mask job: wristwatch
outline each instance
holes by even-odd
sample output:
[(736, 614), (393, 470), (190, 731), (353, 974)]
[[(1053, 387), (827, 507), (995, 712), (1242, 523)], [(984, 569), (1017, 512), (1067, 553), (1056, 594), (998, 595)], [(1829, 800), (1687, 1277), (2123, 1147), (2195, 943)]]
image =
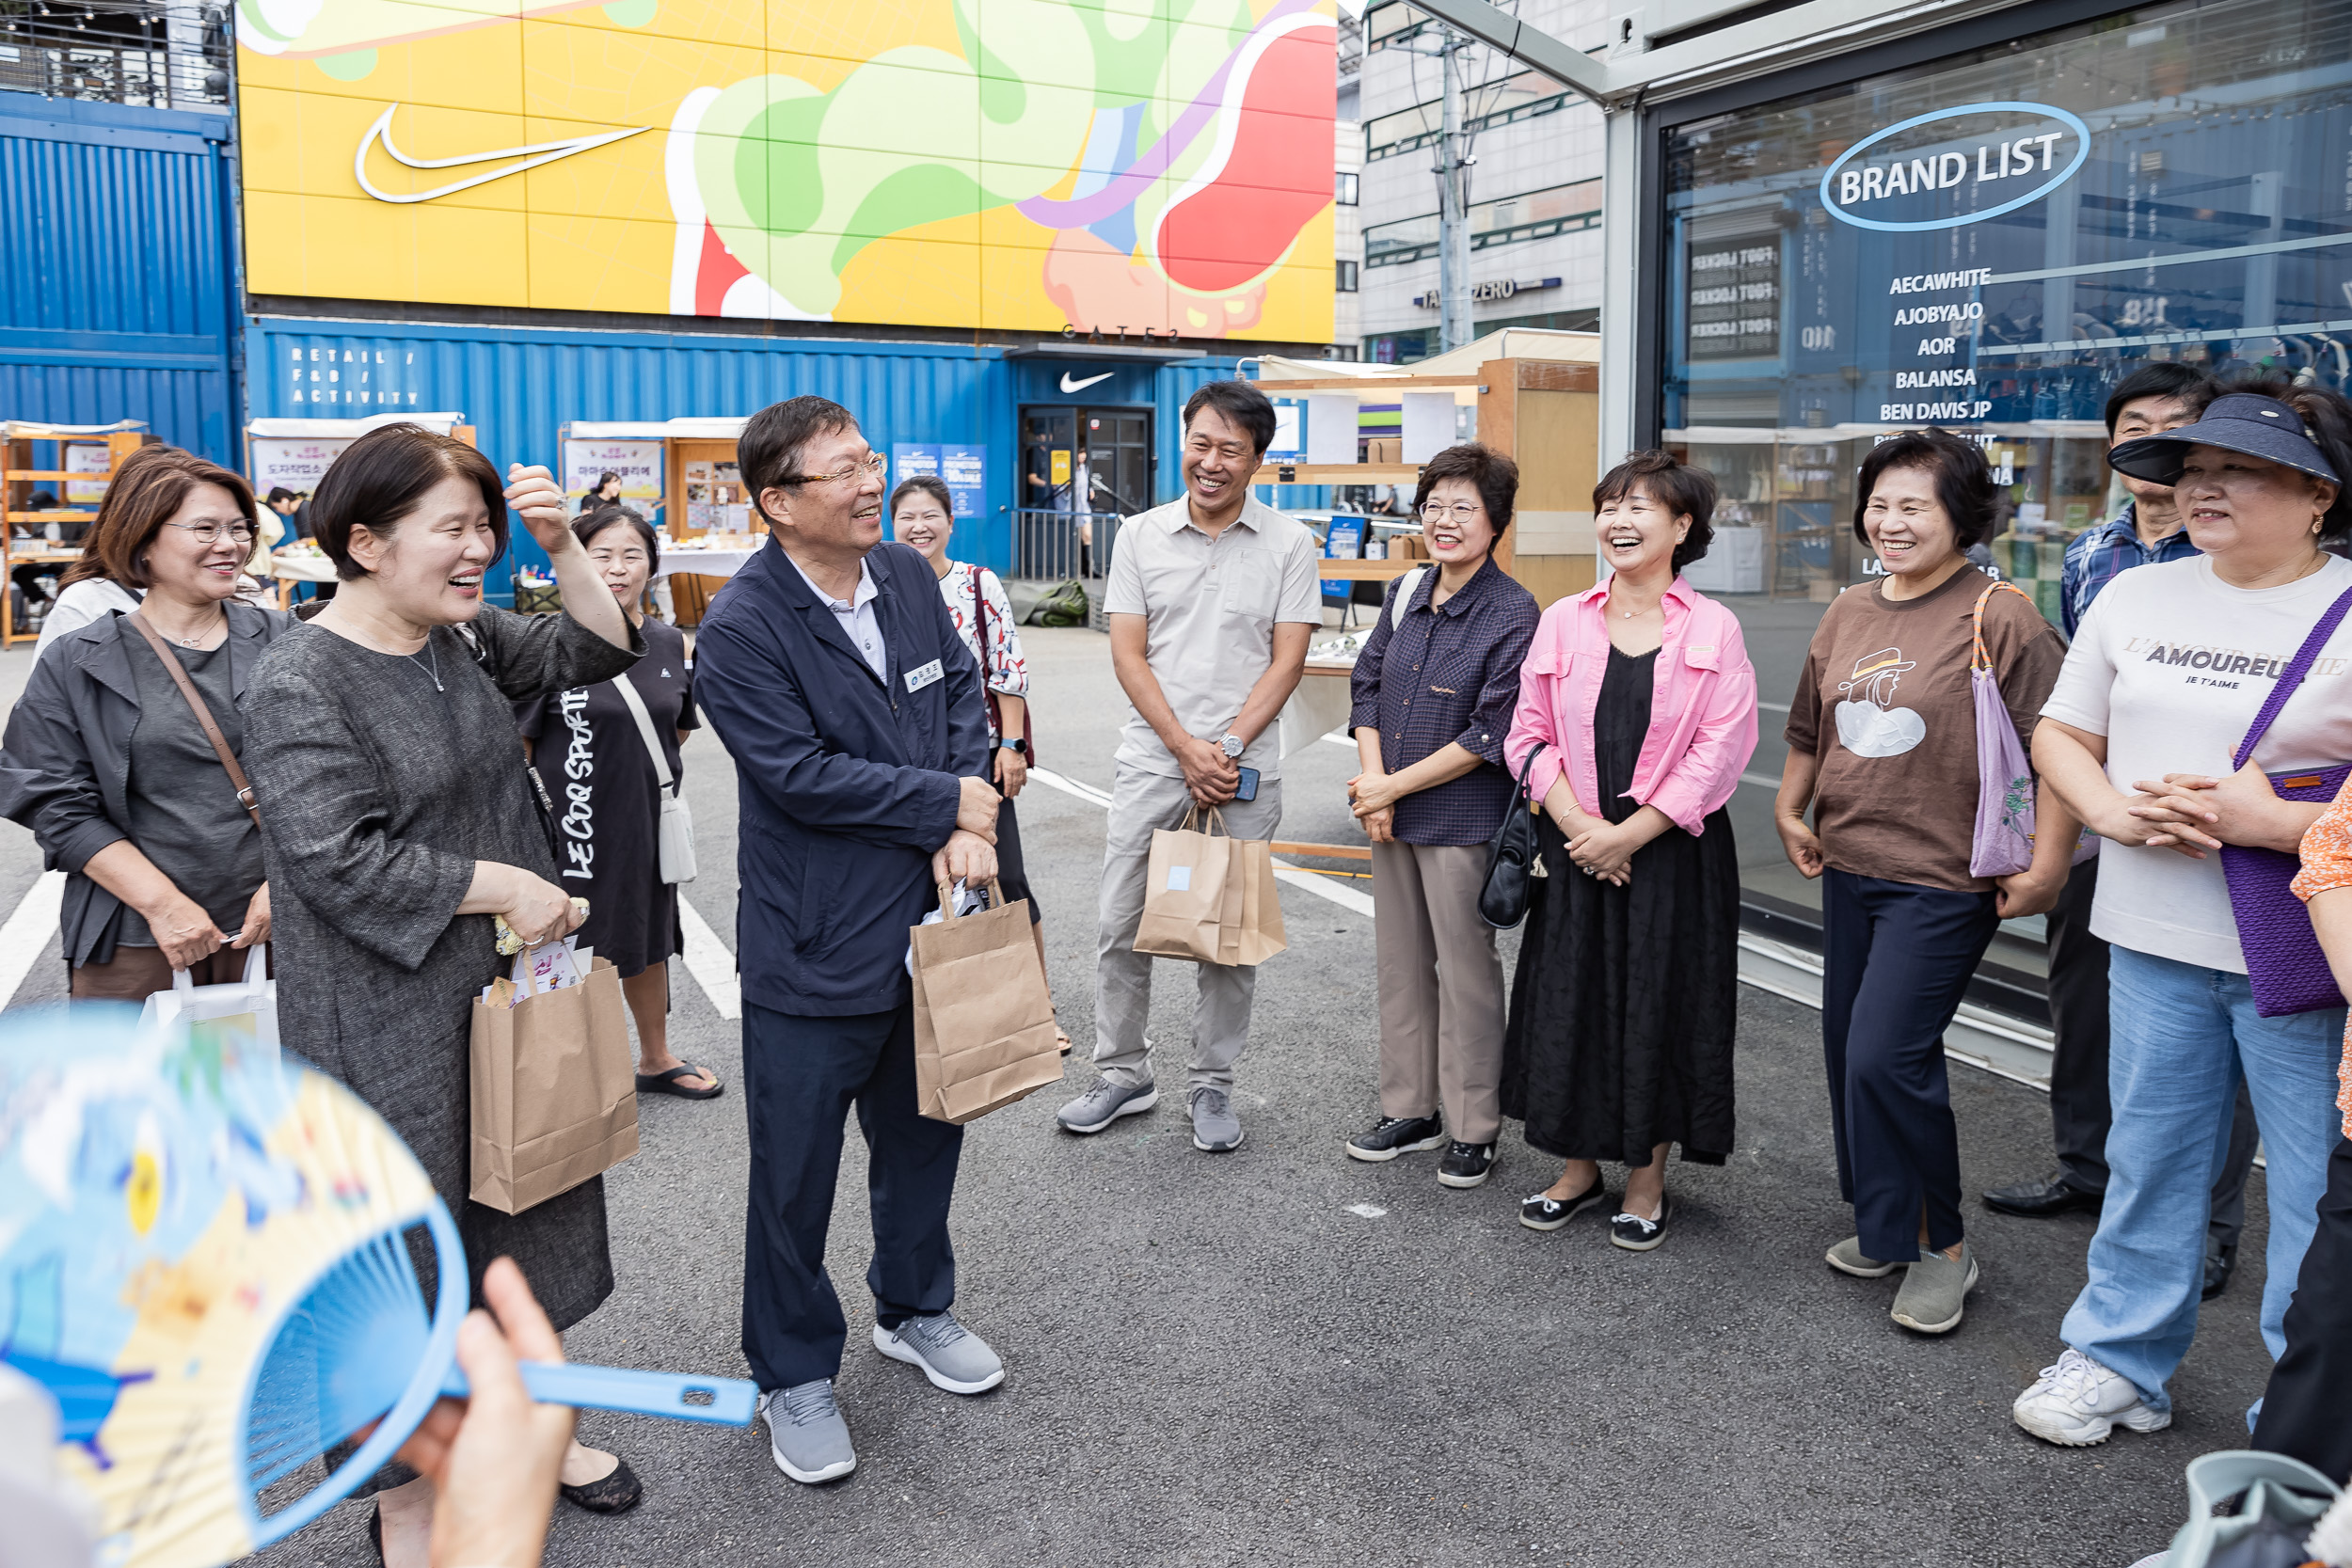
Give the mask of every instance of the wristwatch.
[(1008, 738), (999, 737), (994, 744), (998, 749), (1009, 749), (1025, 757), (1028, 750), (1025, 738), (1017, 737)]
[(1219, 743), (1224, 754), (1230, 759), (1238, 759), (1246, 749), (1246, 743), (1236, 735), (1228, 732), (1221, 739)]

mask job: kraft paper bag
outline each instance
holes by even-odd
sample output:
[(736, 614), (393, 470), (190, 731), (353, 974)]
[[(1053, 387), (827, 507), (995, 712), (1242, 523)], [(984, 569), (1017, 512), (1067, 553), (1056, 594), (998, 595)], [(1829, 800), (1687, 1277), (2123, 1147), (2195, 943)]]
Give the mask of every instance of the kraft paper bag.
[(1240, 885), (1243, 896), (1237, 935), (1238, 963), (1254, 966), (1285, 950), (1287, 942), (1269, 841), (1261, 840), (1234, 840), (1232, 879)]
[(924, 1117), (961, 1125), (1015, 1101), (1064, 1076), (1052, 1004), (1031, 930), (1028, 901), (1004, 902), (999, 885), (990, 882), (991, 906), (959, 916), (947, 887), (940, 887), (942, 919), (911, 929), (917, 1109)]
[(598, 957), (581, 984), (516, 996), (513, 981), (501, 976), (473, 1006), (470, 1039), (471, 1105), (471, 1198), (502, 1212), (515, 1215), (576, 1187), (639, 1151), (634, 1069), (619, 978), (611, 962)]
[(1235, 845), (1215, 807), (1208, 809), (1206, 830), (1193, 826), (1202, 814), (1196, 805), (1176, 830), (1154, 830), (1151, 845), (1144, 906), (1132, 951), (1154, 956), (1216, 964), (1239, 963), (1244, 888), (1232, 879)]

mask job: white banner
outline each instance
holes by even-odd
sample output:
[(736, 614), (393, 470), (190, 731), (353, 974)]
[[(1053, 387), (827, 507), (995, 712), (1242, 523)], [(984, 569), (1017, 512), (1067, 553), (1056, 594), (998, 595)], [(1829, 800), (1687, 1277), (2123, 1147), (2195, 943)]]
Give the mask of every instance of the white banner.
[(659, 440), (565, 440), (564, 444), (564, 485), (570, 510), (578, 512), (581, 499), (596, 489), (603, 473), (616, 474), (620, 481), (619, 498), (624, 504), (650, 517), (653, 503), (661, 499), (664, 485), (666, 443)]
[[(64, 469), (69, 472), (103, 476), (108, 473), (110, 466), (110, 448), (103, 443), (69, 443), (64, 446)], [(103, 501), (106, 489), (104, 483), (94, 483), (68, 481), (64, 486), (64, 502), (69, 505), (98, 505)]]
[(328, 467), (351, 442), (352, 437), (310, 437), (307, 438), (254, 437), (250, 441), (252, 480), (257, 500), (265, 505), (272, 488), (282, 487), (306, 498), (315, 492)]

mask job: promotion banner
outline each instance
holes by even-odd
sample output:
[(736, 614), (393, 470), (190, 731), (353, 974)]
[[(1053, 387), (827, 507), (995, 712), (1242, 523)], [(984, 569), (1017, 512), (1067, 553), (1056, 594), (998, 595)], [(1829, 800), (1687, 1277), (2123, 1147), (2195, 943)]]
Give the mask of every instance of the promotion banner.
[(264, 502), (273, 489), (281, 487), (306, 499), (315, 492), (327, 468), (351, 442), (349, 437), (254, 437), (249, 440), (251, 478), (257, 499)]
[(914, 477), (938, 477), (947, 485), (952, 502), (952, 515), (960, 520), (979, 515), (983, 510), (985, 460), (984, 448), (973, 445), (893, 442), (891, 449), (891, 484)]
[[(69, 472), (104, 476), (110, 470), (110, 448), (103, 443), (71, 443), (64, 446), (64, 469)], [(103, 501), (107, 487), (103, 483), (92, 483), (70, 480), (65, 483), (64, 499), (68, 505), (97, 505)]]
[(662, 499), (665, 477), (665, 443), (658, 440), (567, 440), (564, 442), (564, 483), (569, 509), (577, 513), (583, 498), (599, 487), (605, 474), (616, 475), (620, 480), (619, 500), (652, 520), (655, 505)]

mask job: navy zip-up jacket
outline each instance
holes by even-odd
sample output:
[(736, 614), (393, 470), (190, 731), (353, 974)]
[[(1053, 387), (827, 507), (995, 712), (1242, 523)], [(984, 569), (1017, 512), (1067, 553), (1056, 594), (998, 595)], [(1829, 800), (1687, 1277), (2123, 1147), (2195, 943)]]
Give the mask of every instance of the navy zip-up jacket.
[[(987, 729), (981, 672), (954, 627), (929, 562), (906, 545), (881, 543), (866, 558), (886, 655), (886, 678), (881, 680), (772, 538), (715, 599), (694, 642), (695, 696), (739, 770), (738, 960), (747, 1001), (788, 1015), (836, 1016), (889, 1011), (909, 999), (908, 932), (936, 902), (929, 859), (954, 832), (962, 778), (985, 776)], [(921, 679), (933, 660), (938, 678)]]

